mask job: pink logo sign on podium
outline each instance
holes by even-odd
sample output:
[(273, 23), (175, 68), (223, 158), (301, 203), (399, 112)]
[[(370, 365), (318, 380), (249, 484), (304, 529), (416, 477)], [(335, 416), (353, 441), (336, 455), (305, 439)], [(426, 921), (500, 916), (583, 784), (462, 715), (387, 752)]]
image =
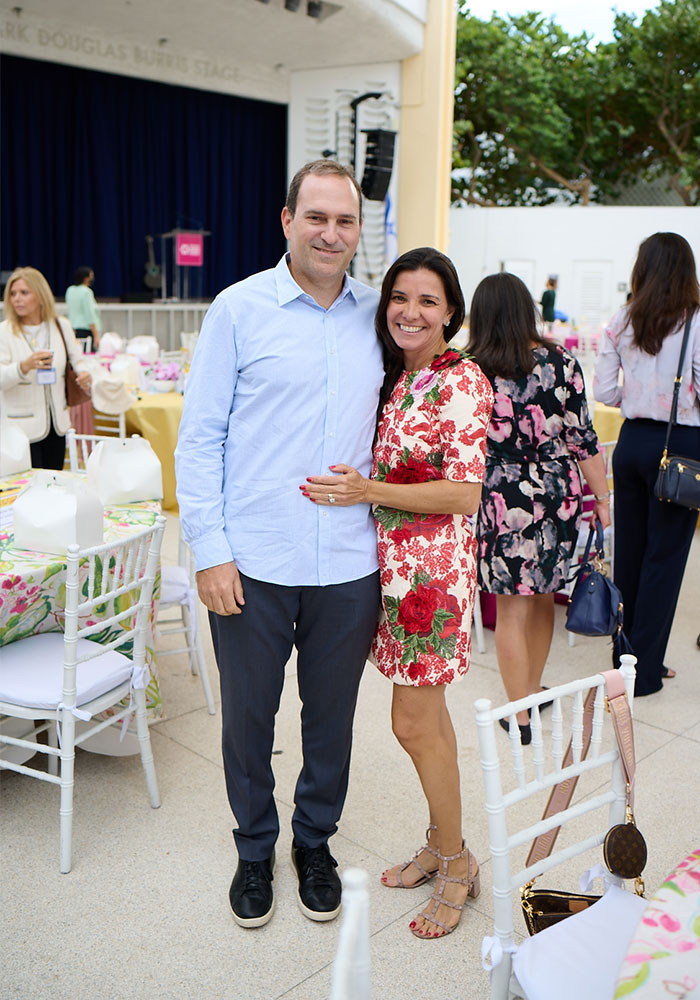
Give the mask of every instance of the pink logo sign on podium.
[(176, 265), (192, 266), (199, 267), (203, 267), (203, 235), (200, 233), (194, 233), (180, 232), (175, 235), (176, 243), (175, 247), (176, 253)]

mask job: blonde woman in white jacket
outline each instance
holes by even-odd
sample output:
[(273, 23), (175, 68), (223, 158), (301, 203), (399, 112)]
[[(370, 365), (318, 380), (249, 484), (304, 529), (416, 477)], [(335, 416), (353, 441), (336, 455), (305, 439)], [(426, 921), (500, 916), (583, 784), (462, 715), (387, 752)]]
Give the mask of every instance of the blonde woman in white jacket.
[(69, 322), (56, 316), (54, 296), (44, 276), (33, 267), (19, 267), (13, 272), (6, 285), (4, 297), (4, 320), (0, 325), (0, 416), (24, 430), (30, 440), (32, 467), (37, 468), (62, 469), (64, 460), (66, 431), (70, 425), (70, 415), (66, 400), (65, 374), (67, 354), (78, 373), (78, 380), (84, 389), (89, 390), (91, 378), (88, 372), (80, 370), (82, 356)]

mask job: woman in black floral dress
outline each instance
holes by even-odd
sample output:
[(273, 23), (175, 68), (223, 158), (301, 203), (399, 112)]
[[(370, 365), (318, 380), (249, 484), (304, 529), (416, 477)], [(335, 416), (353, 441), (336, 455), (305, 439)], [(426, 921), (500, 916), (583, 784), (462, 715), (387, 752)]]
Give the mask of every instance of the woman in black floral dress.
[[(610, 522), (609, 499), (605, 467), (589, 417), (582, 373), (576, 359), (564, 349), (538, 336), (536, 307), (524, 283), (513, 274), (501, 273), (486, 277), (476, 289), (471, 305), (469, 349), (494, 388), (494, 407), (488, 433), (486, 473), (477, 525), (480, 589), (497, 595), (496, 647), (501, 675), (510, 701), (541, 690), (541, 678), (553, 636), (554, 594), (565, 584), (578, 533), (582, 499), (581, 473), (595, 495), (595, 515), (605, 528)], [(527, 712), (518, 714), (522, 743), (531, 742)]]

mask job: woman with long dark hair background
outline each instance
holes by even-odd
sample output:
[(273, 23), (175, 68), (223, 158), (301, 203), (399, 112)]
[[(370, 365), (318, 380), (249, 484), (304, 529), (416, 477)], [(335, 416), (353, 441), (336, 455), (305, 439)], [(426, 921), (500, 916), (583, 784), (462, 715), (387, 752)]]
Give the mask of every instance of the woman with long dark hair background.
[[(525, 284), (514, 274), (499, 273), (484, 278), (475, 291), (471, 304), (469, 349), (488, 378), (494, 391), (494, 408), (489, 428), (484, 486), (477, 524), (479, 559), (479, 586), (483, 591), (497, 595), (496, 648), (500, 672), (509, 700), (516, 700), (541, 690), (541, 679), (552, 640), (554, 617), (554, 594), (565, 586), (577, 538), (582, 505), (581, 472), (595, 496), (595, 516), (605, 528), (610, 522), (609, 494), (604, 463), (588, 413), (582, 372), (575, 358), (560, 346), (544, 340), (537, 332), (537, 311)], [(517, 714), (522, 744), (532, 742), (527, 711)]]
[[(664, 677), (675, 676), (663, 663), (698, 513), (655, 498), (653, 489), (663, 451), (685, 323), (690, 318), (690, 332), (684, 360), (677, 415), (670, 442), (671, 452), (700, 460), (700, 298), (696, 267), (691, 247), (683, 237), (674, 233), (656, 233), (642, 242), (631, 276), (631, 300), (615, 315), (605, 331), (596, 366), (594, 392), (597, 401), (620, 408), (624, 420), (613, 457), (615, 541), (614, 578), (624, 600), (624, 630), (637, 658), (635, 695), (644, 696), (662, 689)], [(625, 379), (619, 386), (620, 369)]]

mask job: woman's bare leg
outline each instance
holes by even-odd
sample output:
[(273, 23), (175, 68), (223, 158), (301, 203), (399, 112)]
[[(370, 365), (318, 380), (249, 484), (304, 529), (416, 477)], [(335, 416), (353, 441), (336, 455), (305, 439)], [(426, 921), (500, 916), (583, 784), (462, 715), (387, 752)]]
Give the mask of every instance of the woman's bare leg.
[[(499, 668), (508, 698), (513, 701), (540, 690), (542, 674), (551, 644), (554, 619), (554, 594), (538, 595), (497, 595), (496, 646)], [(526, 725), (529, 721), (527, 712), (518, 713), (517, 720), (520, 725)]]
[(554, 622), (554, 594), (545, 594), (541, 595), (532, 595), (527, 626), (527, 644), (529, 651), (530, 668), (529, 677), (530, 693), (535, 693), (541, 689), (541, 679), (552, 642)]
[[(458, 854), (462, 851), (461, 800), (456, 738), (446, 704), (444, 686), (427, 687), (413, 687), (394, 685), (392, 708), (392, 726), (398, 741), (412, 759), (428, 803), (430, 822), (438, 829), (431, 832), (431, 845), (447, 856)], [(444, 896), (451, 901), (463, 904), (467, 894), (466, 886), (446, 882)], [(459, 911), (441, 905), (434, 916), (449, 926), (455, 925), (459, 918)], [(444, 932), (436, 925), (417, 915), (411, 927), (423, 932), (426, 936)], [(462, 858), (449, 863), (449, 874), (459, 877), (467, 877), (467, 858)], [(428, 871), (436, 866), (432, 855), (424, 853), (421, 863)], [(385, 873), (387, 878), (395, 878), (397, 866)], [(411, 868), (406, 871), (406, 884), (410, 884)], [(419, 874), (416, 869), (413, 879)]]

